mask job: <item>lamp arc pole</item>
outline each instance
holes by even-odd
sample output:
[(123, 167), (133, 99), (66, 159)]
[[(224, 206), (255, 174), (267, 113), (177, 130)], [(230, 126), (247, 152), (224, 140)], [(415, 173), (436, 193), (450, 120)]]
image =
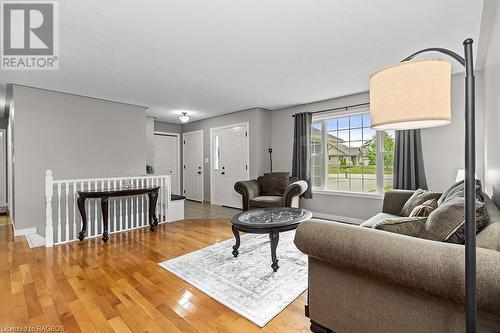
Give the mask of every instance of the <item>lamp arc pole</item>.
[(413, 54), (402, 60), (401, 62), (408, 61), (423, 53), (432, 52), (438, 52), (450, 56), (465, 67), (465, 283), (465, 310), (466, 332), (471, 333), (476, 332), (477, 303), (476, 298), (476, 226), (475, 203), (475, 94), (475, 82), (473, 58), (473, 40), (469, 38), (463, 42), (464, 50), (464, 58), (451, 50), (440, 48), (430, 48), (424, 49)]

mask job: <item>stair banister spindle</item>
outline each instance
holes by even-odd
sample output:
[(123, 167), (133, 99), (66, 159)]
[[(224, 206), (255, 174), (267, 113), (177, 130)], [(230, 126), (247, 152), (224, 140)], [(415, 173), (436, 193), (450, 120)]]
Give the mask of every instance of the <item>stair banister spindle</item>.
[(159, 185), (160, 186), (159, 193), (158, 203), (160, 214), (158, 217), (159, 222), (163, 222), (163, 216), (164, 212), (163, 201), (164, 196), (163, 189), (164, 188), (163, 177), (160, 176), (158, 179)]
[[(113, 200), (113, 231), (117, 232), (117, 222), (116, 207), (117, 203), (116, 200)], [(116, 189), (117, 187), (116, 179), (114, 180), (113, 181), (113, 188)]]
[[(120, 202), (119, 206), (120, 214), (120, 230), (124, 230), (123, 219), (123, 198), (119, 198), (119, 202)], [(122, 183), (122, 179), (120, 179), (119, 182), (119, 186), (121, 189), (123, 185)]]
[(167, 210), (165, 214), (165, 223), (168, 219), (168, 210), (170, 206), (171, 198), (171, 193), (172, 195), (171, 188), (171, 177), (169, 176), (165, 176), (165, 179), (167, 183), (166, 186), (165, 190), (167, 194), (167, 197), (164, 202), (165, 204), (165, 209)]
[(49, 247), (53, 246), (53, 231), (52, 208), (53, 186), (53, 177), (52, 170), (48, 169), (47, 168), (45, 178), (45, 188), (46, 206), (45, 241), (45, 247)]
[[(99, 233), (99, 227), (98, 214), (99, 216), (98, 209), (98, 200), (94, 200), (94, 222), (95, 234), (93, 235), (98, 235)], [(98, 189), (98, 181), (94, 181), (94, 185), (96, 192)]]
[[(91, 218), (92, 212), (92, 208), (90, 204), (90, 203), (87, 204), (88, 210), (88, 220), (91, 221), (92, 221), (92, 216)], [(92, 223), (89, 223), (87, 232), (89, 236), (93, 236), (92, 229)], [(89, 192), (92, 188), (90, 179), (87, 184), (87, 190), (89, 190)]]
[(66, 182), (65, 187), (65, 239), (63, 240), (68, 241), (69, 239), (69, 226), (70, 228), (69, 221), (69, 182)]
[(61, 184), (59, 181), (57, 184), (57, 197), (58, 195), (57, 202), (57, 220), (58, 218), (57, 224), (58, 222), (57, 229), (57, 241), (58, 243), (61, 242)]
[(72, 240), (76, 239), (77, 235), (76, 222), (76, 210), (77, 210), (76, 206), (76, 202), (77, 194), (76, 195), (77, 187), (77, 183), (75, 182), (73, 182), (73, 201), (72, 199), (73, 207), (73, 225)]
[[(131, 212), (130, 217), (131, 228), (135, 228), (136, 224), (134, 209), (134, 199), (132, 196), (130, 199)], [(131, 179), (130, 182), (131, 187), (135, 186), (134, 185), (133, 179)]]
[[(144, 196), (141, 196), (141, 208), (142, 212), (141, 217), (141, 225), (144, 226), (145, 220), (145, 212), (146, 210), (144, 204)], [(144, 178), (141, 178), (141, 187), (144, 188)]]
[[(103, 179), (100, 184), (100, 189), (101, 191), (105, 190), (105, 183)], [(98, 204), (99, 209), (98, 211), (102, 213), (101, 209), (100, 208), (100, 202), (97, 202), (99, 200), (96, 200), (97, 205)], [(97, 224), (97, 225), (102, 228), (103, 227), (98, 218), (97, 223)], [(103, 232), (103, 230), (99, 230), (99, 234)], [(101, 219), (103, 219), (103, 216), (101, 216)], [(108, 216), (109, 218), (109, 213)]]
[(127, 229), (131, 228), (131, 225), (129, 217), (128, 204), (129, 198), (127, 197), (124, 198), (125, 202), (125, 229)]

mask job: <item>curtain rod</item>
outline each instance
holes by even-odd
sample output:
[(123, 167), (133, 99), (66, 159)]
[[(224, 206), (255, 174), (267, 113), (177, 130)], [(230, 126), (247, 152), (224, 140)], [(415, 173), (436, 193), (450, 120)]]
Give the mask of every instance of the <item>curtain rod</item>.
[[(329, 109), (321, 110), (310, 112), (308, 113), (314, 114), (328, 112), (334, 111), (345, 110), (347, 111), (348, 109), (358, 107), (371, 105), (370, 104), (369, 102), (365, 102), (367, 103), (363, 103), (355, 104), (347, 106), (334, 108)], [(295, 114), (291, 116), (295, 117)]]

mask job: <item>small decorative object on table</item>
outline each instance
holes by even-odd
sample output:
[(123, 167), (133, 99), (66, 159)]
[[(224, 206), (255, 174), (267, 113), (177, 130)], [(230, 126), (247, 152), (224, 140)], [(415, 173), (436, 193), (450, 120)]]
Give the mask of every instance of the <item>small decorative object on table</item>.
[(234, 245), (232, 254), (237, 257), (239, 253), (240, 240), (239, 231), (251, 233), (262, 234), (268, 233), (270, 238), (271, 248), (272, 268), (275, 273), (279, 269), (278, 260), (276, 255), (276, 251), (279, 239), (279, 233), (296, 229), (300, 223), (311, 218), (312, 216), (311, 212), (300, 208), (280, 207), (257, 209), (243, 212), (234, 216), (231, 220), (232, 224), (232, 230), (236, 240), (236, 244)]

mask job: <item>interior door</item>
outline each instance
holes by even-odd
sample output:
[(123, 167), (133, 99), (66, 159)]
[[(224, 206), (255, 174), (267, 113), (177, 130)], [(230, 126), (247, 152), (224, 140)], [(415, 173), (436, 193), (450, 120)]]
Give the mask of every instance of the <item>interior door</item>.
[(171, 184), (172, 188), (171, 190), (172, 194), (180, 194), (179, 181), (179, 137), (174, 135), (162, 134), (154, 134), (154, 164), (155, 174), (162, 175), (171, 175)]
[(184, 189), (184, 194), (188, 200), (203, 202), (203, 132), (201, 131), (183, 133), (183, 167), (184, 175), (183, 179)]
[(229, 207), (242, 208), (242, 204), (241, 195), (234, 190), (234, 184), (239, 181), (248, 179), (248, 129), (246, 125), (239, 125), (220, 129), (219, 134), (219, 169), (213, 170), (214, 174), (213, 178), (215, 187), (213, 191), (216, 203)]

